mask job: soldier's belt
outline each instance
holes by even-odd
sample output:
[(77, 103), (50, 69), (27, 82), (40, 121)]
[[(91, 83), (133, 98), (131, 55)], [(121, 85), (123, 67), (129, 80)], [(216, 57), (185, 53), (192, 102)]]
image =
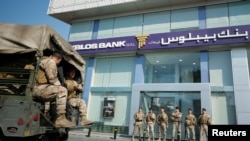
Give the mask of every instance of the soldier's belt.
[(142, 122), (142, 120), (136, 120), (136, 122)]

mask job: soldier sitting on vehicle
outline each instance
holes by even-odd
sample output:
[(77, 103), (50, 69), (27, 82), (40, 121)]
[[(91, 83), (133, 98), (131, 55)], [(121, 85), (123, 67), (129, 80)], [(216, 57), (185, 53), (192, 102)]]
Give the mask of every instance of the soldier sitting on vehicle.
[(54, 52), (50, 57), (44, 58), (41, 61), (39, 65), (39, 69), (35, 77), (36, 83), (34, 87), (34, 92), (33, 96), (45, 102), (50, 102), (55, 101), (56, 105), (56, 114), (55, 126), (58, 127), (71, 127), (75, 125), (75, 124), (66, 119), (66, 111), (67, 93), (67, 89), (61, 85), (61, 83), (58, 78), (57, 73), (57, 65), (61, 62), (62, 58), (62, 54), (58, 53), (59, 52)]
[(76, 107), (80, 113), (81, 119), (81, 125), (83, 126), (88, 125), (93, 123), (93, 121), (88, 120), (87, 117), (87, 110), (85, 101), (82, 99), (78, 98), (77, 91), (82, 91), (82, 85), (77, 83), (77, 82), (78, 81), (74, 80), (76, 72), (75, 73), (75, 69), (72, 68), (67, 71), (67, 75), (65, 79), (65, 83), (68, 91), (68, 101), (70, 105), (71, 106)]

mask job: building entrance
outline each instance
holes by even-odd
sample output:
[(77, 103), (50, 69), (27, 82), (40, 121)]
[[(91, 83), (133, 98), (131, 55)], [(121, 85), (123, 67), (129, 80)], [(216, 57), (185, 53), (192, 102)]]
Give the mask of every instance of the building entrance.
[[(173, 111), (174, 112), (176, 107), (180, 107), (179, 108), (182, 113), (181, 124), (181, 138), (184, 139), (187, 137), (185, 130), (184, 121), (185, 123), (185, 117), (189, 108), (193, 109), (193, 113), (198, 119), (198, 117), (201, 112), (201, 101), (200, 92), (180, 92), (176, 91), (172, 92), (164, 91), (156, 91), (152, 92), (148, 91), (142, 91), (140, 96), (140, 100), (141, 106), (146, 113), (147, 113), (149, 108), (153, 108), (152, 109), (156, 115), (158, 115), (161, 107), (164, 107), (165, 111), (167, 114), (169, 118), (169, 123), (167, 133), (167, 138), (172, 138), (173, 130), (173, 123), (170, 118), (170, 117)], [(156, 122), (155, 127), (155, 135), (158, 139), (158, 125)], [(196, 138), (198, 138), (199, 134), (198, 126), (196, 126), (195, 129), (196, 133), (195, 134)], [(177, 131), (174, 136), (176, 140), (177, 138)], [(145, 127), (146, 129), (146, 124)]]

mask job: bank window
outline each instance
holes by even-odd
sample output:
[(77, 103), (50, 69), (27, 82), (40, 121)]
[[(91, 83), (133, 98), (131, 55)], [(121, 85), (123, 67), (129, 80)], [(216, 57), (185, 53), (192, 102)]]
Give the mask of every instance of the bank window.
[(197, 83), (201, 82), (200, 75), (200, 64), (199, 53), (197, 52), (194, 52), (190, 53), (178, 53), (158, 54), (146, 54), (146, 61), (144, 67), (145, 79), (145, 83)]
[(114, 24), (113, 37), (131, 36), (142, 34), (142, 30), (143, 16), (141, 15), (132, 15), (134, 16), (117, 17), (114, 20)]
[(171, 11), (171, 31), (182, 31), (187, 30), (198, 29), (199, 25), (198, 10), (198, 8), (189, 8), (187, 9), (183, 9), (175, 10)]
[(99, 24), (98, 37), (96, 38), (100, 39), (105, 38), (110, 38), (112, 37), (113, 29), (114, 22), (114, 18), (109, 18), (111, 19), (104, 19), (100, 20)]
[[(233, 83), (232, 70), (231, 56), (230, 51), (219, 51), (217, 52), (209, 52), (209, 69), (210, 83), (212, 88), (215, 87), (216, 89), (221, 88), (233, 87)], [(219, 88), (216, 88), (217, 87)]]
[(221, 5), (217, 5), (207, 6), (206, 9), (206, 22), (207, 28), (221, 27), (228, 26), (229, 26), (228, 9), (228, 8), (227, 4), (219, 4)]
[(92, 37), (93, 32), (93, 28), (94, 22), (92, 21), (87, 21), (89, 22), (84, 22), (74, 23), (72, 24), (70, 33), (69, 37), (69, 41), (75, 41), (90, 40)]
[(170, 11), (162, 11), (164, 12), (160, 12), (144, 14), (143, 29), (143, 34), (161, 33), (164, 32), (170, 32)]
[(231, 3), (229, 4), (229, 8), (230, 24), (231, 26), (240, 25), (248, 25), (250, 22), (250, 1), (240, 1), (242, 2)]
[(233, 84), (232, 69), (231, 56), (231, 52), (229, 51), (218, 51), (216, 52), (209, 52), (209, 71), (211, 90), (211, 95), (213, 122), (215, 124), (236, 124), (236, 117), (234, 93)]
[(133, 81), (135, 66), (135, 58), (133, 57), (113, 57), (111, 58), (97, 58), (95, 64), (95, 70), (93, 80), (93, 87), (103, 87), (108, 89), (110, 87), (131, 87), (131, 85)]

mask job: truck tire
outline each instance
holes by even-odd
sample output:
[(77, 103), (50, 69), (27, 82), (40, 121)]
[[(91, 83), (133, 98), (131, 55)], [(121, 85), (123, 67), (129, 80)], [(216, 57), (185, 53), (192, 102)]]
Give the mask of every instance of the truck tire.
[(7, 141), (7, 140), (3, 133), (2, 132), (1, 127), (0, 130), (0, 141)]
[(68, 133), (66, 134), (62, 134), (57, 133), (49, 135), (49, 140), (47, 141), (68, 141)]

